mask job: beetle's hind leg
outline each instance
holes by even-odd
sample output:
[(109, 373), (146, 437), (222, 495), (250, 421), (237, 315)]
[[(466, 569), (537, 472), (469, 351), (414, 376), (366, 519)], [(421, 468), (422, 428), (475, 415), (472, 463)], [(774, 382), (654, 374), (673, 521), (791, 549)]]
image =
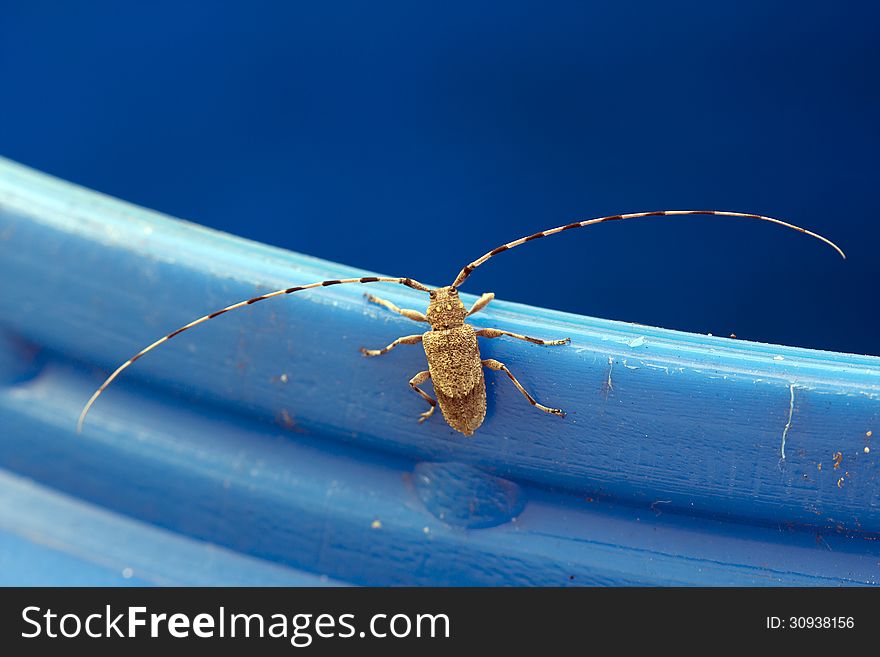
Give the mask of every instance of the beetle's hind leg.
[(368, 293), (364, 295), (368, 301), (384, 307), (392, 312), (412, 320), (415, 321), (429, 323), (427, 317), (422, 313), (418, 311), (409, 309), (401, 309), (391, 302)]
[(561, 417), (565, 417), (565, 412), (560, 409), (552, 408), (543, 405), (539, 403), (528, 393), (504, 364), (494, 359), (484, 359), (482, 364), (492, 370), (505, 372), (517, 388), (532, 405), (545, 412), (556, 415)]
[(428, 419), (434, 412), (438, 402), (417, 386), (422, 384), (430, 378), (430, 371), (426, 370), (418, 373), (409, 382), (410, 387), (431, 405), (429, 410), (420, 414), (420, 418), (417, 422), (421, 423)]

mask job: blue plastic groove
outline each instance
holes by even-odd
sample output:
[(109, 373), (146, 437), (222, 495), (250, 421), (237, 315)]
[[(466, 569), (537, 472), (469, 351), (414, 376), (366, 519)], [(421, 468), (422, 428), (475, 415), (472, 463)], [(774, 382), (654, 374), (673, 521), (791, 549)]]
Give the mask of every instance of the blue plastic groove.
[[(497, 301), (473, 318), (473, 323), (548, 338), (571, 337), (571, 346), (548, 348), (502, 339), (482, 342), (483, 355), (503, 361), (540, 402), (567, 410), (564, 420), (531, 408), (502, 374), (488, 372), (489, 408), (484, 426), (470, 439), (451, 430), (438, 415), (417, 425), (424, 404), (406, 382), (426, 365), (422, 348), (403, 346), (380, 358), (364, 359), (357, 348), (376, 347), (424, 328), (364, 302), (367, 289), (405, 307), (425, 309), (425, 295), (395, 285), (337, 286), (267, 301), (227, 315), (179, 336), (135, 364), (99, 399), (79, 437), (74, 428), (79, 408), (111, 369), (154, 339), (203, 314), (268, 290), (326, 279), (372, 274), (226, 235), (139, 208), (0, 160), (0, 469), (0, 583), (101, 583), (304, 584), (319, 583), (447, 585), (538, 584), (756, 585), (877, 584), (880, 579), (880, 359), (739, 341), (596, 319)], [(389, 265), (384, 275), (417, 276)]]

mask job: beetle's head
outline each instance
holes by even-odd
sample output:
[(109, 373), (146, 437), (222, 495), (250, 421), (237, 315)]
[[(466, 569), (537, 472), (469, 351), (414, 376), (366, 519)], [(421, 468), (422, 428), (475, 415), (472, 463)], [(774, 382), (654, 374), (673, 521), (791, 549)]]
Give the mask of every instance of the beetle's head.
[(458, 295), (457, 289), (453, 286), (448, 286), (429, 291), (430, 299), (429, 305), (426, 315), (434, 330), (440, 330), (452, 328), (462, 325), (467, 314), (467, 310)]

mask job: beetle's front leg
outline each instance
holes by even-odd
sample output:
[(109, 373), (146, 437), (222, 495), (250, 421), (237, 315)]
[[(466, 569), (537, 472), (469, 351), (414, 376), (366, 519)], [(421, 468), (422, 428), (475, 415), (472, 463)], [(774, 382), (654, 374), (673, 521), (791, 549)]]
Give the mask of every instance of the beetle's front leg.
[(467, 313), (466, 316), (470, 316), (481, 310), (491, 302), (495, 297), (494, 293), (485, 293), (476, 300), (471, 308)]
[(370, 302), (384, 307), (392, 312), (400, 315), (414, 321), (429, 323), (427, 317), (422, 313), (418, 311), (409, 309), (401, 309), (393, 303), (370, 294), (364, 294), (365, 298)]

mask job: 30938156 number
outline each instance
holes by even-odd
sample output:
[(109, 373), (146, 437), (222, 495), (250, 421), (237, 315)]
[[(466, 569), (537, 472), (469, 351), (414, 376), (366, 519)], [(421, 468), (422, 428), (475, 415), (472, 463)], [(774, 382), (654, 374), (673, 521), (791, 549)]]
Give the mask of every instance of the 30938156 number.
[(794, 616), (786, 618), (782, 618), (777, 616), (768, 616), (766, 619), (766, 629), (853, 629), (855, 625), (853, 616), (839, 616), (835, 617), (827, 616)]

